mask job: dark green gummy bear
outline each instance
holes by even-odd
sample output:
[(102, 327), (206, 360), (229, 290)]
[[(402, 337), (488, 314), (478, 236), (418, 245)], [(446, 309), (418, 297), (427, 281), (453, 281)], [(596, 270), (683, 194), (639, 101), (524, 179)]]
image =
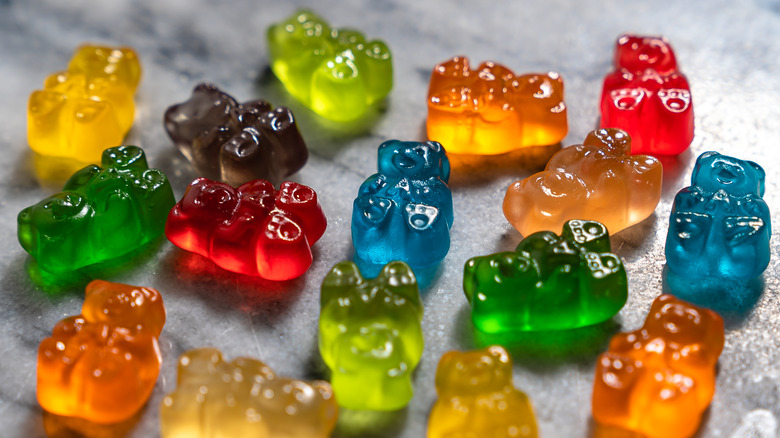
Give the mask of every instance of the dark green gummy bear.
[(571, 329), (596, 324), (614, 316), (625, 304), (628, 292), (626, 272), (619, 257), (611, 252), (608, 232), (605, 226), (595, 221), (573, 220), (565, 222), (561, 236), (549, 231), (533, 233), (520, 243), (515, 252), (505, 252), (469, 259), (465, 266), (464, 277), (464, 291), (472, 309), (472, 321), (479, 330), (490, 333)]
[(23, 248), (35, 259), (42, 270), (57, 273), (69, 272), (126, 254), (142, 246), (163, 233), (167, 216), (175, 201), (171, 186), (165, 175), (157, 169), (149, 169), (143, 150), (135, 146), (120, 146), (107, 149), (103, 152), (101, 166), (90, 165), (73, 174), (66, 183), (62, 192), (49, 197), (21, 211), (18, 216), (18, 238)]

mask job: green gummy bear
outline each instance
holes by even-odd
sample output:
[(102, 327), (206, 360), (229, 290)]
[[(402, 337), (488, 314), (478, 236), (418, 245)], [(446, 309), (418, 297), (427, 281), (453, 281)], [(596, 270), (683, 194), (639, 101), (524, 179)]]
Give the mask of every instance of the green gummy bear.
[(465, 265), (463, 287), (472, 309), (472, 321), (479, 330), (486, 333), (499, 333), (521, 331), (564, 330), (596, 324), (614, 316), (626, 303), (628, 292), (626, 272), (620, 258), (611, 252), (609, 235), (605, 226), (596, 221), (572, 220), (565, 223), (561, 237), (550, 231), (533, 233), (520, 243), (515, 252), (505, 252), (469, 259)]
[(270, 26), (267, 33), (272, 70), (290, 93), (319, 115), (331, 120), (343, 122), (357, 119), (365, 113), (370, 105), (384, 98), (392, 87), (392, 57), (389, 49), (384, 42), (376, 40), (367, 42), (363, 34), (355, 30), (345, 29), (331, 29), (325, 21), (310, 11), (301, 10), (285, 21)]
[(22, 210), (18, 216), (18, 239), (24, 249), (35, 259), (42, 270), (54, 273), (65, 273), (121, 256), (138, 248), (162, 234), (167, 216), (175, 202), (171, 186), (165, 175), (157, 169), (149, 169), (143, 150), (135, 146), (120, 146), (104, 150), (102, 157), (102, 166), (90, 165), (74, 173), (60, 192)]
[(334, 266), (323, 282), (321, 292), (321, 309), (319, 323), (319, 349), (324, 361), (331, 370), (331, 382), (339, 406), (357, 410), (389, 411), (399, 409), (406, 405), (413, 395), (411, 376), (422, 355), (423, 339), (421, 324), (423, 309), (415, 276), (407, 264), (397, 261), (388, 263), (375, 279), (364, 279), (355, 263), (345, 261)]

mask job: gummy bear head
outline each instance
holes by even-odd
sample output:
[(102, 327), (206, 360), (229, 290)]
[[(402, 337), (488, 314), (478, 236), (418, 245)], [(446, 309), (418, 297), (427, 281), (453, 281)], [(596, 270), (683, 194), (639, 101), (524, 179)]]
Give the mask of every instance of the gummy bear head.
[(198, 178), (189, 185), (179, 205), (182, 211), (196, 218), (212, 223), (231, 218), (238, 204), (239, 199), (235, 189), (227, 184), (209, 180), (205, 178)]
[(110, 282), (101, 280), (94, 280), (87, 285), (85, 301), (81, 313), (88, 322), (100, 322), (115, 326), (123, 327), (129, 330), (131, 334), (139, 333), (145, 331), (156, 337), (159, 336), (165, 322), (166, 314), (160, 293), (156, 289)]
[(109, 168), (145, 170), (149, 169), (143, 149), (137, 146), (126, 145), (105, 149), (102, 155), (102, 167)]
[(67, 229), (69, 233), (85, 237), (90, 231), (89, 227), (94, 211), (88, 199), (81, 194), (65, 191), (51, 196), (32, 206), (26, 208), (20, 212), (17, 219), (18, 225), (18, 238), (23, 248), (40, 262), (40, 258), (53, 251), (65, 251), (65, 248), (59, 247), (62, 242), (48, 239), (42, 236), (58, 235), (58, 230)]
[(446, 183), (449, 179), (450, 167), (446, 152), (440, 143), (434, 141), (418, 142), (409, 141), (389, 140), (380, 145), (378, 152), (378, 169), (380, 173), (392, 178), (426, 179), (436, 176)]
[(617, 128), (602, 128), (590, 132), (583, 143), (586, 146), (596, 146), (601, 148), (614, 154), (623, 155), (630, 155), (631, 147), (631, 136), (626, 132)]
[(436, 387), (440, 396), (448, 395), (457, 396), (470, 396), (492, 392), (499, 391), (511, 385), (512, 373), (512, 363), (511, 358), (505, 349), (500, 346), (492, 346), (480, 350), (463, 352), (451, 351), (443, 355), (438, 365), (436, 377)]
[(742, 160), (714, 152), (706, 152), (698, 157), (691, 178), (692, 185), (700, 187), (705, 190), (712, 192), (723, 190), (731, 195), (738, 196), (752, 195), (763, 196), (765, 188), (765, 170), (755, 162)]
[(78, 48), (69, 63), (68, 70), (74, 73), (81, 73), (93, 77), (103, 77), (112, 81), (120, 82), (131, 90), (135, 90), (140, 79), (141, 73), (141, 68), (137, 54), (131, 49), (127, 47), (121, 47), (117, 48), (102, 46), (83, 45)]
[(652, 69), (663, 75), (671, 73), (677, 69), (676, 59), (673, 51), (667, 40), (662, 37), (649, 37), (630, 35), (623, 35), (618, 39), (615, 54), (615, 66), (624, 68), (634, 73), (642, 72), (647, 69)]
[(723, 346), (723, 320), (718, 314), (711, 310), (699, 307), (667, 294), (659, 296), (653, 303), (643, 328), (650, 338), (663, 338), (663, 344), (680, 349), (695, 344), (702, 346), (713, 346), (715, 351), (708, 351), (708, 356), (717, 358)]

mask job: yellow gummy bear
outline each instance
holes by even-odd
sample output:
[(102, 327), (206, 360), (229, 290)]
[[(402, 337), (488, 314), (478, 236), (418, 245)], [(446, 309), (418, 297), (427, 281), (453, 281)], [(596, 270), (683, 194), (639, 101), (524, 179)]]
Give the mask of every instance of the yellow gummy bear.
[(512, 381), (512, 364), (510, 356), (505, 349), (499, 346), (492, 346), (481, 350), (463, 352), (451, 351), (443, 355), (438, 365), (436, 377), (436, 388), (439, 398), (434, 405), (429, 418), (427, 438), (477, 437), (494, 438), (538, 438), (537, 424), (530, 401), (524, 393), (514, 388)]
[(136, 53), (130, 48), (115, 48), (91, 46), (83, 46), (78, 49), (69, 63), (68, 70), (52, 74), (45, 80), (43, 89), (34, 91), (30, 96), (28, 104), (28, 141), (32, 150), (41, 155), (71, 158), (83, 162), (99, 162), (103, 150), (107, 147), (119, 145), (132, 125), (134, 114), (133, 96), (140, 79), (141, 69)]
[(162, 438), (213, 438), (236, 437), (271, 438), (327, 438), (335, 426), (338, 415), (338, 408), (335, 397), (329, 384), (322, 381), (309, 382), (276, 376), (272, 370), (262, 362), (251, 358), (239, 358), (229, 362), (224, 361), (220, 352), (212, 348), (201, 348), (185, 352), (178, 361), (178, 388), (163, 399), (160, 413)]

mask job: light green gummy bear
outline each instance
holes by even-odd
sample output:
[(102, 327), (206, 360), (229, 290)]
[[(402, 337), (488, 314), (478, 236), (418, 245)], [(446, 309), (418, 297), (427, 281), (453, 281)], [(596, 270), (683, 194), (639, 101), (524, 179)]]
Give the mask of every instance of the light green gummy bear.
[(319, 324), (319, 350), (325, 362), (332, 371), (331, 382), (339, 405), (350, 409), (384, 411), (400, 409), (407, 404), (413, 395), (411, 375), (422, 355), (423, 343), (421, 324), (423, 309), (415, 277), (410, 267), (405, 263), (396, 261), (387, 264), (375, 279), (364, 279), (354, 263), (345, 261), (334, 266), (323, 282), (321, 292), (321, 308)]
[(331, 29), (325, 21), (310, 11), (299, 11), (287, 20), (270, 26), (267, 33), (272, 69), (290, 93), (319, 115), (332, 120), (341, 122), (357, 119), (365, 113), (369, 106), (385, 97), (392, 87), (392, 58), (389, 48), (382, 42), (377, 40), (366, 42), (363, 33), (348, 29)]

